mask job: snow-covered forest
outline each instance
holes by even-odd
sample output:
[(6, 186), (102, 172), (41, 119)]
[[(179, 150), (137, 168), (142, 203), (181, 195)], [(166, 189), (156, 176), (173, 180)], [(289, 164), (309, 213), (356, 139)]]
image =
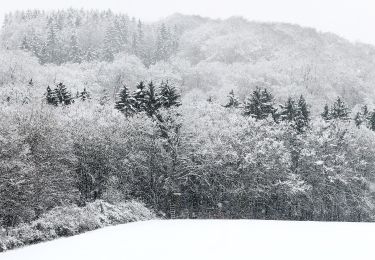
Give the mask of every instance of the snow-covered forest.
[[(375, 47), (363, 44), (354, 44), (338, 36), (291, 24), (250, 22), (238, 17), (222, 20), (176, 14), (155, 23), (149, 23), (111, 11), (92, 11), (69, 9), (51, 12), (38, 10), (13, 12), (6, 15), (1, 29), (0, 70), (0, 250), (82, 232), (103, 226), (93, 212), (95, 208), (109, 219), (106, 225), (151, 218), (228, 218), (333, 221), (373, 221), (375, 217), (375, 101)], [(130, 210), (125, 217), (112, 208)], [(109, 218), (103, 205), (113, 210)], [(78, 216), (67, 221), (63, 214)]]

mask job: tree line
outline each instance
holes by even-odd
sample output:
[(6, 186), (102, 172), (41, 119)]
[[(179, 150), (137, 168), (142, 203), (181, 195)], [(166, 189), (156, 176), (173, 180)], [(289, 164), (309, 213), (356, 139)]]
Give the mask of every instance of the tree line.
[(375, 139), (373, 131), (364, 127), (358, 127), (344, 114), (349, 111), (340, 98), (328, 109), (329, 118), (313, 117), (304, 98), (290, 98), (281, 106), (276, 107), (272, 94), (266, 89), (256, 89), (241, 103), (232, 91), (225, 106), (205, 100), (181, 104), (179, 92), (169, 81), (158, 84), (139, 82), (133, 91), (124, 85), (115, 103), (97, 104), (93, 99), (73, 103), (62, 82), (45, 94), (45, 106), (28, 103), (21, 105), (11, 104), (1, 107), (0, 116), (3, 123), (0, 128), (0, 140), (2, 149), (0, 155), (0, 218), (2, 226), (12, 226), (38, 218), (45, 212), (57, 206), (69, 204), (83, 205), (94, 200), (121, 201), (132, 199), (140, 200), (160, 214), (168, 217), (170, 205), (175, 205), (178, 217), (198, 217), (346, 221), (371, 221), (374, 217), (374, 198), (372, 188), (375, 159)]
[[(141, 59), (146, 66), (162, 60), (166, 60), (177, 51), (180, 32), (177, 27), (172, 27), (162, 24), (157, 28), (147, 26), (141, 21), (123, 14), (116, 14), (111, 11), (88, 11), (70, 9), (51, 12), (45, 12), (37, 10), (11, 13), (5, 15), (2, 36), (5, 48), (20, 49), (30, 52), (37, 57), (42, 64), (48, 63), (61, 64), (69, 62), (75, 63), (88, 62), (96, 60), (112, 62), (117, 53), (124, 52), (135, 55)], [(21, 35), (13, 35), (15, 26)]]

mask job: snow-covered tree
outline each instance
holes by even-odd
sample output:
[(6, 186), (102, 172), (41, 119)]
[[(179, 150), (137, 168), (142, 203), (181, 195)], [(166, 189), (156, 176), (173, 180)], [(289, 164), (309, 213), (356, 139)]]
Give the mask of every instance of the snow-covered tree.
[(260, 88), (256, 88), (251, 95), (246, 101), (244, 107), (244, 115), (253, 117), (257, 119), (258, 120), (264, 119), (271, 115), (272, 116), (274, 115), (275, 111), (273, 97), (268, 91), (269, 90), (265, 89), (261, 90)]
[(342, 99), (343, 98), (338, 97), (332, 106), (330, 114), (332, 119), (350, 120), (349, 116), (350, 112), (348, 108)]
[(118, 95), (118, 100), (116, 101), (115, 108), (121, 112), (127, 117), (132, 115), (136, 112), (136, 108), (134, 107), (135, 103), (135, 99), (132, 96), (129, 90), (125, 84), (122, 89)]
[(180, 94), (178, 94), (176, 88), (171, 84), (167, 81), (166, 82), (162, 82), (160, 88), (160, 96), (159, 101), (162, 107), (169, 108), (175, 106), (179, 106), (181, 105), (180, 100)]

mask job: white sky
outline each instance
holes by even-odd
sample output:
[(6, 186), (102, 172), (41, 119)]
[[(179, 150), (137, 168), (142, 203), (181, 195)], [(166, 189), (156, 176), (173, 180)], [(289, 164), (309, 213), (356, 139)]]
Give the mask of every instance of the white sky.
[(116, 12), (123, 12), (146, 21), (154, 21), (177, 12), (185, 14), (196, 14), (216, 18), (225, 18), (239, 15), (251, 20), (263, 21), (288, 22), (316, 28), (321, 31), (335, 33), (352, 41), (359, 41), (375, 45), (375, 0), (215, 0), (97, 0), (0, 0), (0, 18), (4, 13), (18, 9), (59, 9), (71, 7), (93, 9), (111, 9)]

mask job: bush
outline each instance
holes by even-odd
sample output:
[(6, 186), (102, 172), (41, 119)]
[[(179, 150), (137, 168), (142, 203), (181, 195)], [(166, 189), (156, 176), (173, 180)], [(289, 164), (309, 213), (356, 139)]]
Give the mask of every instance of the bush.
[(135, 201), (125, 202), (127, 203), (112, 204), (102, 201), (96, 201), (86, 205), (85, 207), (80, 207), (73, 205), (62, 207), (57, 207), (41, 216), (40, 218), (28, 224), (23, 224), (11, 229), (5, 234), (0, 234), (0, 252), (24, 245), (33, 244), (62, 237), (70, 236), (107, 226), (112, 225), (122, 224), (130, 222), (148, 220), (156, 217), (154, 213), (149, 210), (142, 204)]

